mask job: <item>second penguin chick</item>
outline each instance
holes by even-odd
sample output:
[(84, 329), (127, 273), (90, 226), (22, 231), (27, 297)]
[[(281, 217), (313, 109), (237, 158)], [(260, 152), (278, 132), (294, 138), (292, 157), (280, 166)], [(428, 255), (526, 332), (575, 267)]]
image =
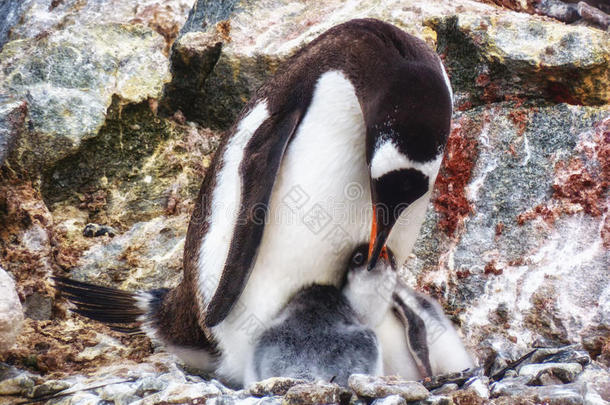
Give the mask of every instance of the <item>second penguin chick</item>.
[(362, 323), (340, 290), (333, 286), (312, 285), (295, 294), (272, 322), (271, 326), (261, 334), (255, 345), (254, 353), (245, 375), (246, 384), (272, 377), (285, 377), (300, 378), (316, 381), (335, 382), (340, 385), (347, 386), (348, 377), (354, 373), (382, 375), (382, 356), (378, 341), (373, 331)]

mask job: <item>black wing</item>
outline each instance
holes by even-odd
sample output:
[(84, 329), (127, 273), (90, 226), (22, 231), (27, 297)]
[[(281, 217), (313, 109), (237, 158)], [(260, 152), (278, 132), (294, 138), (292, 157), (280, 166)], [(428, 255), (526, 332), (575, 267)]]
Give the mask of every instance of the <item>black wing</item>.
[(257, 129), (244, 152), (245, 157), (240, 166), (240, 173), (242, 180), (242, 201), (231, 244), (218, 287), (207, 307), (205, 321), (206, 326), (213, 327), (224, 320), (243, 291), (254, 264), (263, 233), (271, 194), (284, 153), (302, 118), (301, 109), (296, 109), (281, 118), (271, 116)]

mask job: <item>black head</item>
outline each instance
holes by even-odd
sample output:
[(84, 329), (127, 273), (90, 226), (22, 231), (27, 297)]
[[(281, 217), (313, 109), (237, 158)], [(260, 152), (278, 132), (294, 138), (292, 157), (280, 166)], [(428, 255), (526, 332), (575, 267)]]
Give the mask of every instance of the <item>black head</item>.
[(440, 61), (435, 65), (420, 63), (407, 63), (396, 68), (397, 70), (386, 83), (364, 108), (367, 126), (367, 159), (369, 166), (373, 208), (373, 220), (369, 250), (369, 268), (374, 267), (378, 256), (384, 254), (385, 243), (393, 227), (404, 210), (430, 190), (436, 178), (443, 154), (444, 147), (449, 133), (452, 110), (450, 89), (444, 77)]

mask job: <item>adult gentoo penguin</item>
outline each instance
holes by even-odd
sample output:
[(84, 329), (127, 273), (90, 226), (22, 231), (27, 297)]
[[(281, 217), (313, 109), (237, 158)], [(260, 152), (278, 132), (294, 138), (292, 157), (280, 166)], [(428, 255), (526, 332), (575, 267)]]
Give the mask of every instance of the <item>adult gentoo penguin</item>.
[[(450, 84), (439, 58), (424, 42), (387, 23), (372, 19), (352, 20), (328, 30), (291, 57), (252, 97), (219, 147), (202, 186), (187, 233), (184, 252), (184, 276), (180, 285), (169, 291), (132, 296), (138, 307), (129, 312), (143, 323), (141, 327), (192, 365), (217, 372), (220, 376), (238, 383), (243, 381), (244, 360), (252, 354), (252, 343), (296, 291), (314, 283), (339, 286), (345, 270), (344, 264), (356, 245), (370, 240), (368, 260), (372, 268), (387, 242), (401, 263), (410, 252), (421, 225), (449, 131), (452, 110)], [(132, 303), (123, 297), (122, 305), (129, 309)]]

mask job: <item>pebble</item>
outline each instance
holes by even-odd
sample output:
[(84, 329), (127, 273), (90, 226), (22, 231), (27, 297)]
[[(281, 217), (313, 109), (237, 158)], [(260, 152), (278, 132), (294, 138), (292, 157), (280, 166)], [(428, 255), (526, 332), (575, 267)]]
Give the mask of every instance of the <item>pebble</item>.
[(463, 388), (470, 390), (477, 394), (481, 398), (488, 399), (490, 396), (489, 382), (489, 378), (484, 376), (478, 376), (470, 379), (464, 384)]
[(32, 398), (39, 398), (45, 396), (51, 395), (65, 390), (71, 387), (71, 385), (69, 382), (58, 380), (50, 380), (38, 385), (33, 387), (29, 389), (25, 392), (25, 396)]
[(88, 237), (97, 237), (107, 235), (110, 237), (114, 237), (117, 233), (112, 227), (104, 225), (95, 224), (93, 223), (88, 223), (83, 230), (83, 236)]
[[(531, 378), (527, 385), (546, 385), (541, 382), (540, 378), (543, 376), (552, 376), (558, 378), (561, 383), (568, 383), (573, 382), (578, 375), (583, 369), (581, 365), (577, 363), (543, 363), (541, 364), (529, 364), (520, 368), (519, 372), (519, 376), (527, 377)], [(547, 378), (546, 381), (552, 381)]]
[(440, 395), (432, 395), (427, 398), (427, 399), (417, 402), (418, 405), (455, 405), (454, 401), (449, 397), (448, 396)]
[(447, 383), (449, 384), (444, 384), (444, 385), (431, 391), (431, 394), (437, 395), (446, 394), (454, 391), (458, 389), (459, 387), (457, 384), (453, 383)]
[(391, 395), (384, 398), (378, 399), (372, 402), (372, 405), (406, 405), (407, 401), (402, 397), (398, 395)]
[(429, 396), (429, 392), (421, 383), (413, 381), (407, 381), (397, 377), (387, 376), (380, 377), (358, 374), (354, 374), (349, 377), (348, 382), (350, 387), (358, 396), (365, 397), (379, 398), (394, 395), (399, 395), (407, 401), (416, 401), (425, 399)]
[(343, 388), (336, 384), (324, 383), (308, 383), (292, 386), (287, 392), (283, 399), (282, 403), (286, 405), (302, 405), (325, 404), (338, 403), (343, 402), (351, 397), (351, 393)]
[(273, 377), (251, 384), (248, 389), (248, 392), (252, 395), (257, 397), (278, 395), (282, 396), (286, 394), (290, 388), (296, 385), (307, 383), (307, 380), (289, 378), (287, 377)]

